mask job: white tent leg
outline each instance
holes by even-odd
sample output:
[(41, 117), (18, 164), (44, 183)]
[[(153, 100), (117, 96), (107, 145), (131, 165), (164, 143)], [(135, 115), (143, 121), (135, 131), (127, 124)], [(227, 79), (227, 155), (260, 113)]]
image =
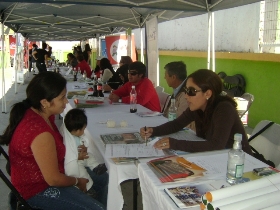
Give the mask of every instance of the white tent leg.
[(212, 34), (211, 37), (212, 35), (212, 71), (216, 72), (215, 71), (215, 35), (214, 31), (215, 32), (214, 17), (214, 11), (212, 14), (212, 22), (211, 26), (212, 26), (211, 30)]
[(207, 69), (210, 69), (210, 52), (211, 44), (210, 46), (211, 42), (211, 19), (212, 13), (210, 12), (208, 12), (208, 47), (207, 62)]
[(15, 94), (17, 94), (17, 77), (18, 61), (18, 56), (19, 58), (18, 53), (18, 33), (16, 33), (16, 48), (14, 58), (14, 63), (15, 79)]
[(5, 61), (4, 42), (5, 38), (4, 31), (4, 24), (1, 24), (2, 28), (1, 32), (2, 38), (2, 113), (6, 113), (6, 104), (5, 87), (5, 77), (4, 73)]
[(144, 53), (143, 46), (143, 29), (141, 26), (140, 30), (141, 38), (141, 62), (144, 63), (144, 58), (143, 51)]

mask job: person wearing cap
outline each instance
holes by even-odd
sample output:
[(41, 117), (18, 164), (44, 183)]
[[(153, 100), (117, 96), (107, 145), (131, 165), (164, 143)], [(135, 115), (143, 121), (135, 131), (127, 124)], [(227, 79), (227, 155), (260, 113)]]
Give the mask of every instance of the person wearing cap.
[(130, 103), (130, 92), (132, 88), (134, 85), (137, 93), (137, 103), (151, 110), (152, 111), (156, 111), (160, 112), (161, 111), (159, 99), (155, 89), (151, 81), (145, 76), (146, 74), (146, 67), (143, 63), (139, 61), (135, 61), (129, 65), (128, 75), (128, 79), (129, 81), (119, 88), (111, 93), (108, 98), (113, 102), (120, 102), (128, 104)]

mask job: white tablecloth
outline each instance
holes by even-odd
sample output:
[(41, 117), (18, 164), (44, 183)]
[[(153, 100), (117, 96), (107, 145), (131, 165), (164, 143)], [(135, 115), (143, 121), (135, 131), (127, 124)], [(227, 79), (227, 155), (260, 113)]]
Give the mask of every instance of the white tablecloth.
[[(180, 155), (183, 157), (191, 161), (195, 162), (194, 159), (201, 160), (198, 162), (202, 162), (205, 157), (210, 160), (213, 160), (213, 156), (216, 161), (212, 163), (212, 168), (219, 167), (219, 174), (202, 177), (192, 181), (193, 182), (179, 182), (165, 183), (161, 183), (154, 173), (149, 167), (146, 162), (152, 159), (142, 159), (138, 165), (138, 172), (142, 194), (143, 206), (143, 210), (156, 210), (154, 209), (163, 210), (176, 210), (180, 209), (175, 204), (164, 191), (164, 188), (172, 187), (189, 184), (196, 184), (208, 182), (216, 180), (226, 179), (226, 174), (227, 158), (228, 150), (221, 150), (217, 151), (198, 153), (190, 153), (186, 155)], [(254, 167), (255, 168), (263, 167), (267, 166), (267, 165), (251, 156), (247, 154), (245, 156), (245, 163), (244, 172), (252, 171)], [(201, 208), (198, 206), (196, 207), (191, 207), (192, 210), (198, 210)], [(223, 159), (218, 157), (223, 156)]]
[[(104, 156), (105, 151), (105, 147), (100, 137), (101, 134), (112, 133), (118, 133), (139, 131), (141, 127), (147, 126), (147, 127), (159, 125), (167, 121), (167, 119), (162, 116), (150, 117), (140, 117), (134, 113), (130, 113), (130, 109), (129, 105), (115, 105), (109, 104), (109, 101), (105, 93), (105, 100), (104, 104), (94, 108), (85, 108), (88, 119), (88, 124), (87, 128), (85, 132), (89, 139), (92, 139), (92, 144), (90, 149), (94, 152), (97, 159), (102, 162), (106, 161), (105, 162), (108, 169), (109, 175), (109, 182), (108, 193), (107, 210), (113, 210), (122, 209), (123, 205), (123, 198), (121, 190), (120, 183), (126, 180), (130, 179), (134, 179), (138, 178), (137, 168), (134, 163), (129, 163), (125, 164), (117, 165), (110, 159)], [(108, 128), (105, 122), (109, 119), (116, 121), (116, 128)], [(73, 89), (74, 85), (80, 82), (68, 82), (67, 87), (67, 91), (76, 91), (76, 89)], [(72, 99), (70, 99), (64, 112), (64, 114), (75, 106)], [(119, 122), (123, 120), (127, 121), (128, 125), (126, 128), (121, 128)], [(138, 104), (137, 106), (138, 112), (143, 111), (150, 111), (142, 106)]]

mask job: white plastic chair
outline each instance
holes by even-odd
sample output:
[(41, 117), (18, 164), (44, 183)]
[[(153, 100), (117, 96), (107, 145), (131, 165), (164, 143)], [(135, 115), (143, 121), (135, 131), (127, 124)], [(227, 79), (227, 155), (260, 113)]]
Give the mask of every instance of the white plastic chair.
[[(249, 144), (256, 149), (259, 153), (263, 155), (266, 160), (270, 160), (275, 164), (276, 168), (280, 169), (280, 137), (279, 139), (280, 133), (280, 125), (275, 123), (272, 125), (263, 132), (253, 139)], [(253, 135), (267, 125), (270, 121), (266, 120), (261, 120), (256, 126), (253, 131), (251, 135)]]
[(164, 93), (164, 88), (160, 86), (158, 86), (154, 89), (156, 89), (157, 94), (159, 98), (161, 108), (161, 112), (163, 113), (166, 107), (170, 100), (171, 96), (171, 95), (165, 92)]

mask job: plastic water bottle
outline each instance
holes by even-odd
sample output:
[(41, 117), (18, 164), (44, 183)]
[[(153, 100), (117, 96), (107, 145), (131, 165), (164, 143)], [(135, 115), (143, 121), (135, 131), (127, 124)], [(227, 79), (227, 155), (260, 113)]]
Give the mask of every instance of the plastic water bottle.
[(130, 112), (133, 113), (137, 112), (137, 93), (135, 89), (135, 85), (134, 87), (133, 85), (130, 93)]
[(245, 153), (242, 149), (241, 140), (242, 142), (242, 134), (238, 134), (238, 133), (234, 135), (234, 140), (233, 149), (230, 150), (228, 154), (227, 174), (227, 182), (234, 185), (242, 182), (243, 171), (244, 167)]
[(171, 104), (168, 111), (168, 120), (171, 121), (172, 121), (177, 118), (175, 103), (175, 98), (171, 98)]

